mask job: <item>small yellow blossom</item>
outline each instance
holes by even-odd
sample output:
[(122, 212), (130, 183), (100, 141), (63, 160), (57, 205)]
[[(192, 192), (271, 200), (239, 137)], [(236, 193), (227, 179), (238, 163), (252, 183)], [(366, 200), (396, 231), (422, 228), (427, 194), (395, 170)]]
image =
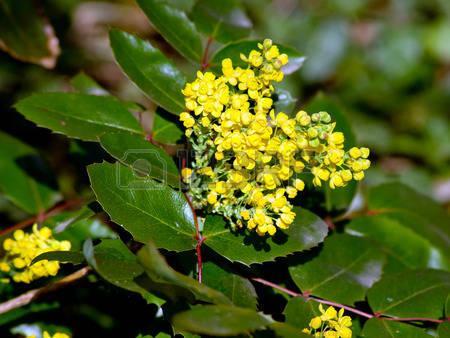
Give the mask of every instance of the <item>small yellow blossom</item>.
[(32, 233), (26, 233), (22, 230), (16, 230), (11, 238), (6, 239), (3, 243), (3, 248), (5, 251), (5, 255), (0, 263), (0, 270), (5, 273), (9, 274), (14, 282), (18, 282), (29, 283), (34, 280), (43, 277), (54, 276), (58, 273), (60, 266), (58, 261), (52, 261), (44, 260), (31, 264), (34, 258), (45, 252), (58, 251), (69, 251), (71, 247), (70, 241), (59, 241), (53, 238), (51, 229), (44, 227), (39, 230), (36, 223), (32, 229)]
[(325, 310), (321, 303), (318, 308), (322, 315), (312, 318), (308, 328), (304, 328), (302, 332), (310, 335), (315, 337), (336, 338), (352, 338), (352, 332), (351, 328), (352, 324), (352, 319), (348, 316), (344, 316), (344, 309), (340, 309), (338, 313), (334, 307), (330, 306)]

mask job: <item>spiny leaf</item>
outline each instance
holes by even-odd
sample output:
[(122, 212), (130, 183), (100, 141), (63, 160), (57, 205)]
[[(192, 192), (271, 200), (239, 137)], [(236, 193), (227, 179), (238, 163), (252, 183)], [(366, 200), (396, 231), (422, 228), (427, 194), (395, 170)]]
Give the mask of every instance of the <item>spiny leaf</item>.
[(193, 249), (195, 245), (194, 235), (195, 231), (192, 213), (186, 200), (182, 193), (146, 177), (141, 177), (135, 174), (132, 169), (119, 164), (100, 163), (89, 166), (88, 171), (92, 187), (99, 202), (112, 219), (132, 234), (135, 240), (146, 243), (152, 239), (158, 247), (176, 251), (183, 251)]

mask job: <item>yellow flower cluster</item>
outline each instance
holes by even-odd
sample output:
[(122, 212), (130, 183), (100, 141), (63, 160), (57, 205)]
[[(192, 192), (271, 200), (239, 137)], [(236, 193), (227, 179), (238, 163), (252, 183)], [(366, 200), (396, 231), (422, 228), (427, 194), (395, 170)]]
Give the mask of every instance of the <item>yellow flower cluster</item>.
[(39, 230), (36, 223), (33, 227), (32, 232), (28, 234), (21, 230), (16, 230), (13, 235), (13, 238), (9, 238), (4, 241), (3, 245), (6, 255), (0, 263), (0, 271), (10, 274), (14, 282), (18, 282), (29, 283), (34, 280), (42, 277), (55, 276), (59, 269), (59, 261), (53, 261), (43, 260), (31, 265), (33, 259), (43, 253), (53, 251), (69, 251), (72, 244), (68, 241), (59, 241), (53, 238), (51, 229), (44, 227)]
[(346, 152), (344, 148), (344, 134), (334, 131), (335, 125), (327, 112), (319, 112), (311, 115), (301, 110), (292, 118), (283, 112), (275, 113), (272, 96), (275, 90), (272, 83), (283, 81), (282, 67), (288, 63), (287, 54), (280, 54), (278, 47), (267, 39), (247, 56), (241, 54), (241, 59), (247, 64), (246, 68), (234, 67), (231, 59), (223, 59), (222, 64), (222, 76), (217, 76), (211, 72), (197, 72), (197, 78), (183, 89), (187, 111), (181, 113), (180, 118), (186, 128), (186, 135), (189, 139), (195, 156), (190, 168), (183, 168), (182, 175), (189, 188), (195, 207), (202, 208), (208, 207), (211, 212), (220, 214), (230, 220), (233, 228), (245, 226), (261, 235), (268, 234), (273, 235), (279, 229), (287, 229), (293, 222), (296, 215), (289, 200), (295, 198), (305, 185), (304, 181), (297, 176), (302, 173), (312, 173), (314, 186), (321, 186), (322, 182), (327, 182), (332, 189), (345, 186), (351, 179), (360, 180), (364, 177), (364, 171), (370, 166), (369, 149), (355, 147)]
[(352, 327), (352, 319), (348, 316), (344, 316), (344, 309), (340, 309), (338, 313), (333, 306), (331, 306), (324, 310), (321, 303), (318, 308), (322, 314), (311, 319), (308, 328), (303, 329), (303, 332), (311, 335), (315, 337), (326, 338), (351, 338), (352, 336), (351, 325)]
[[(46, 331), (44, 331), (43, 336), (43, 338), (70, 338), (69, 334), (63, 333), (58, 332), (53, 335), (50, 334)], [(32, 336), (28, 336), (25, 338), (35, 338), (37, 337), (33, 335)]]

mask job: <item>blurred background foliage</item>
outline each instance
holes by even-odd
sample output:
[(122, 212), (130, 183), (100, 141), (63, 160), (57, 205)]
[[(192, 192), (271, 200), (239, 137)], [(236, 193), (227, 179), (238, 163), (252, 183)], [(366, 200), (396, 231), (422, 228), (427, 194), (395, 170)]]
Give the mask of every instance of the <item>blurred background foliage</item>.
[[(321, 92), (334, 101), (351, 122), (359, 145), (371, 147), (373, 167), (368, 173), (367, 186), (396, 179), (450, 207), (450, 1), (443, 0), (242, 0), (247, 18), (240, 18), (253, 26), (249, 37), (258, 38), (270, 37), (276, 42), (294, 47), (307, 57), (301, 70), (287, 77), (283, 84), (290, 92), (297, 107), (303, 107)], [(33, 146), (49, 161), (66, 200), (89, 192), (85, 165), (93, 162), (102, 151), (97, 145), (70, 139), (35, 126), (12, 108), (14, 103), (33, 92), (72, 90), (71, 79), (81, 72), (88, 74), (109, 91), (125, 100), (138, 102), (148, 108), (142, 117), (145, 124), (151, 129), (154, 106), (125, 76), (116, 64), (109, 44), (108, 31), (110, 27), (116, 27), (149, 39), (191, 76), (198, 67), (182, 59), (154, 29), (134, 1), (102, 1), (44, 0), (39, 2), (39, 11), (47, 17), (59, 41), (60, 54), (53, 70), (48, 63), (40, 65), (19, 61), (4, 52), (0, 52), (0, 111), (2, 115), (1, 130)], [(98, 332), (113, 333), (126, 337), (149, 331), (159, 319), (158, 314), (148, 315), (137, 310), (148, 311), (141, 296), (106, 288), (100, 282), (95, 284), (97, 298), (92, 300), (82, 283), (74, 294), (55, 293), (43, 304), (37, 303), (1, 318), (0, 325), (16, 321), (30, 313), (40, 312), (36, 320), (49, 320), (57, 310), (60, 323), (84, 332), (94, 328)], [(3, 228), (28, 216), (0, 196), (0, 221)], [(195, 0), (171, 0), (189, 11), (194, 6)], [(86, 224), (86, 232), (104, 231), (91, 229)], [(133, 317), (128, 311), (130, 305), (134, 308)], [(107, 306), (113, 301), (121, 306)], [(127, 321), (114, 321), (125, 317)]]

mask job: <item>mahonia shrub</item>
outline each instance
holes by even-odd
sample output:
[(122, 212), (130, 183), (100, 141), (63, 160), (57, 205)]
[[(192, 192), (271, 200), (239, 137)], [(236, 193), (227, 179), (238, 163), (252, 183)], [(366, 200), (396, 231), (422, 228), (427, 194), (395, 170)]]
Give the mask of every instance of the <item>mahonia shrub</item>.
[(313, 175), (312, 183), (317, 187), (326, 181), (332, 189), (346, 186), (349, 181), (364, 179), (364, 173), (370, 166), (369, 149), (353, 147), (347, 152), (344, 148), (345, 135), (338, 131), (329, 113), (323, 111), (309, 114), (301, 109), (292, 119), (286, 113), (274, 111), (274, 83), (284, 80), (283, 67), (289, 62), (287, 54), (280, 54), (278, 47), (268, 39), (257, 45), (260, 50), (252, 50), (248, 56), (241, 54), (240, 58), (248, 64), (248, 68), (234, 67), (230, 58), (222, 60), (222, 75), (217, 75), (211, 72), (197, 72), (197, 78), (183, 89), (187, 112), (180, 113), (180, 119), (186, 128), (185, 133), (194, 152), (192, 167), (184, 168), (182, 172), (184, 180), (189, 186), (189, 193), (193, 199), (194, 206), (225, 216), (229, 220), (232, 229), (245, 227), (250, 230), (255, 230), (260, 235), (274, 235), (278, 229), (287, 229), (293, 222), (296, 215), (290, 202), (305, 188), (305, 182), (297, 176), (304, 173)]

